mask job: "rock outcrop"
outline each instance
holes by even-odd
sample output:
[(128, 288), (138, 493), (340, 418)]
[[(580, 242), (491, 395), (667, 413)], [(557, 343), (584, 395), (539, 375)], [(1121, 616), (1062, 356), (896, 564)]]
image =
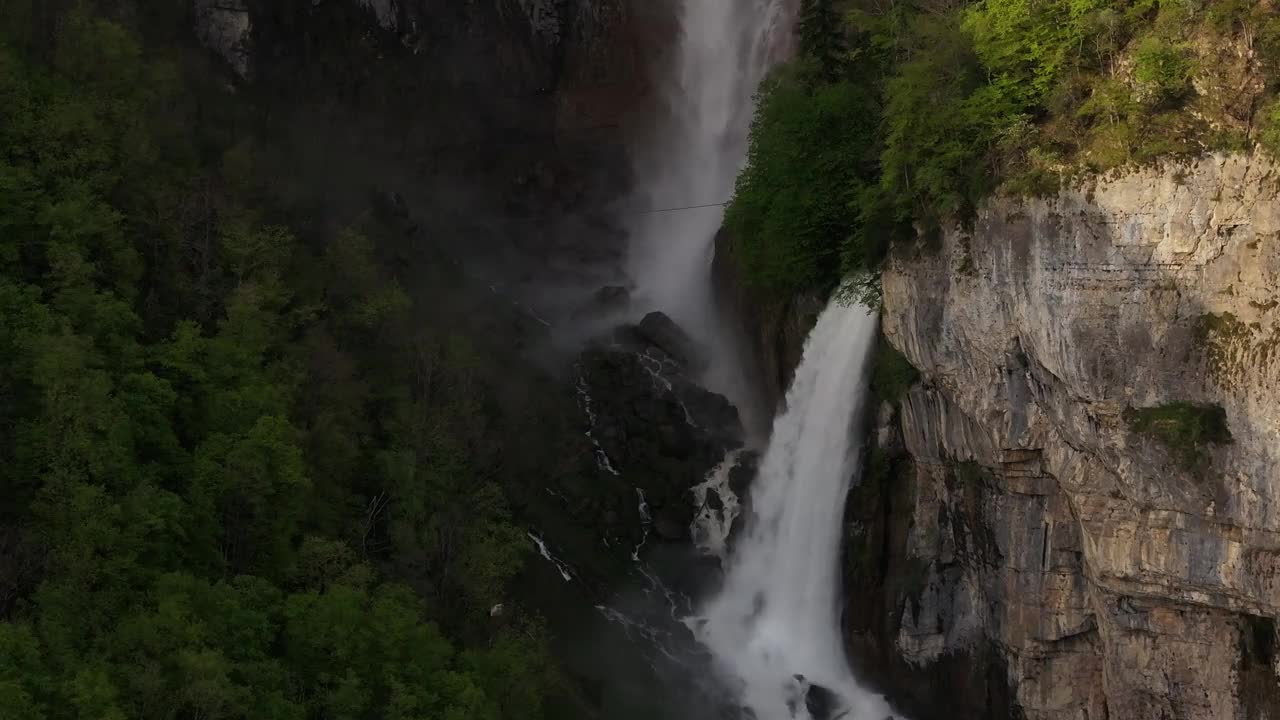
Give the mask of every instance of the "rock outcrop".
[(627, 242), (614, 213), (617, 201), (629, 191), (631, 166), (628, 150), (633, 124), (645, 125), (659, 108), (652, 96), (652, 72), (670, 45), (673, 9), (667, 0), (474, 0), (467, 2), (431, 2), (427, 0), (191, 0), (195, 35), (226, 70), (225, 75), (251, 107), (262, 142), (253, 148), (257, 181), (275, 187), (324, 223), (349, 224), (370, 189), (396, 191), (423, 226), (422, 236), (473, 275), (476, 283), (534, 307), (547, 323), (558, 322), (551, 304), (581, 299), (602, 284), (620, 284)]
[[(1040, 200), (995, 200), (980, 211), (972, 228), (946, 232), (940, 250), (893, 258), (884, 273), (884, 334), (923, 374), (897, 408), (881, 408), (878, 443), (862, 486), (851, 496), (846, 618), (851, 647), (876, 680), (898, 691), (927, 718), (931, 702), (944, 701), (948, 718), (1249, 720), (1280, 717), (1280, 224), (1280, 170), (1259, 157), (1211, 157), (1186, 166), (1139, 170)], [(1144, 409), (1221, 407), (1232, 442), (1200, 444), (1174, 413), (1151, 433), (1133, 421)]]
[(582, 402), (602, 469), (622, 477), (636, 487), (645, 506), (644, 513), (659, 539), (689, 542), (691, 525), (697, 509), (691, 492), (732, 450), (742, 446), (743, 430), (736, 410), (724, 396), (706, 390), (695, 382), (698, 356), (692, 341), (679, 326), (662, 313), (651, 313), (638, 324), (620, 327), (607, 342), (581, 353), (578, 364)]

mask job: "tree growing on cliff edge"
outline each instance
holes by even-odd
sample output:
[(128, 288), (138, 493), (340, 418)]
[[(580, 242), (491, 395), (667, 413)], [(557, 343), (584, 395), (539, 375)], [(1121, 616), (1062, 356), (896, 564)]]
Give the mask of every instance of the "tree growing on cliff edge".
[(845, 51), (843, 34), (839, 16), (833, 6), (832, 0), (801, 0), (799, 22), (800, 49), (803, 56), (814, 61), (826, 79), (831, 80), (837, 76)]

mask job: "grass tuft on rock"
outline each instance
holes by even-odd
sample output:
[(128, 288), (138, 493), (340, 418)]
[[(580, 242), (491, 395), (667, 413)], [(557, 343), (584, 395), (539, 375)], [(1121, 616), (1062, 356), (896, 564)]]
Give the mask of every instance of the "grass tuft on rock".
[(877, 347), (871, 384), (872, 390), (881, 401), (898, 404), (908, 391), (919, 381), (920, 373), (901, 352), (891, 345), (881, 334)]
[(1133, 432), (1149, 436), (1163, 443), (1186, 470), (1193, 471), (1201, 469), (1207, 460), (1205, 450), (1209, 444), (1227, 444), (1233, 441), (1227, 422), (1224, 409), (1220, 405), (1183, 402), (1176, 402), (1145, 408), (1129, 408), (1123, 416)]

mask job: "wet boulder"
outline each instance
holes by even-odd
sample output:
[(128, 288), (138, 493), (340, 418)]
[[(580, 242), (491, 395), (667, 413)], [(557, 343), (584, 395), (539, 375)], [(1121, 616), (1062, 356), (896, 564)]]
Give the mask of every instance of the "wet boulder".
[(652, 511), (654, 537), (670, 541), (689, 542), (691, 524), (697, 511), (689, 489), (701, 483), (731, 450), (741, 447), (744, 433), (736, 408), (724, 397), (699, 386), (689, 365), (673, 353), (692, 359), (699, 351), (685, 333), (666, 316), (653, 312), (638, 325), (624, 325), (606, 335), (579, 356), (577, 364), (579, 390), (589, 434), (596, 446), (601, 469), (642, 491)]
[(636, 327), (638, 334), (648, 343), (661, 350), (686, 368), (695, 373), (700, 373), (707, 368), (708, 356), (705, 348), (690, 337), (677, 323), (664, 313), (655, 311), (645, 315)]
[(810, 683), (805, 694), (805, 706), (812, 720), (836, 720), (844, 715), (842, 704), (839, 696), (833, 691), (823, 686)]

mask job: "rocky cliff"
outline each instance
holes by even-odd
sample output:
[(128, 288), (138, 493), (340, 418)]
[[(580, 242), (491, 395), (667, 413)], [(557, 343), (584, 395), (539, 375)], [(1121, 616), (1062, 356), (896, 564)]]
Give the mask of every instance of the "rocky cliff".
[(1280, 185), (1280, 171), (1257, 157), (1210, 157), (1190, 165), (1140, 170), (1038, 200), (997, 199), (981, 210), (971, 228), (947, 231), (939, 247), (895, 256), (884, 271), (884, 334), (921, 373), (921, 380), (896, 406), (884, 405), (867, 475), (850, 500), (846, 622), (850, 645), (869, 674), (928, 715), (927, 702), (945, 699), (948, 717), (1023, 717), (1041, 720), (1129, 719), (1244, 720), (1280, 717)]
[(310, 203), (325, 214), (356, 214), (369, 186), (397, 193), (433, 236), (504, 286), (532, 276), (544, 285), (563, 281), (546, 275), (597, 272), (619, 263), (625, 245), (609, 216), (609, 207), (628, 190), (630, 167), (627, 147), (633, 123), (643, 123), (653, 109), (651, 70), (662, 58), (671, 33), (671, 3), (633, 0), (476, 0), (462, 3), (415, 0), (190, 0), (190, 19), (195, 36), (225, 69), (229, 80), (256, 107), (271, 182), (289, 192), (308, 193)]

